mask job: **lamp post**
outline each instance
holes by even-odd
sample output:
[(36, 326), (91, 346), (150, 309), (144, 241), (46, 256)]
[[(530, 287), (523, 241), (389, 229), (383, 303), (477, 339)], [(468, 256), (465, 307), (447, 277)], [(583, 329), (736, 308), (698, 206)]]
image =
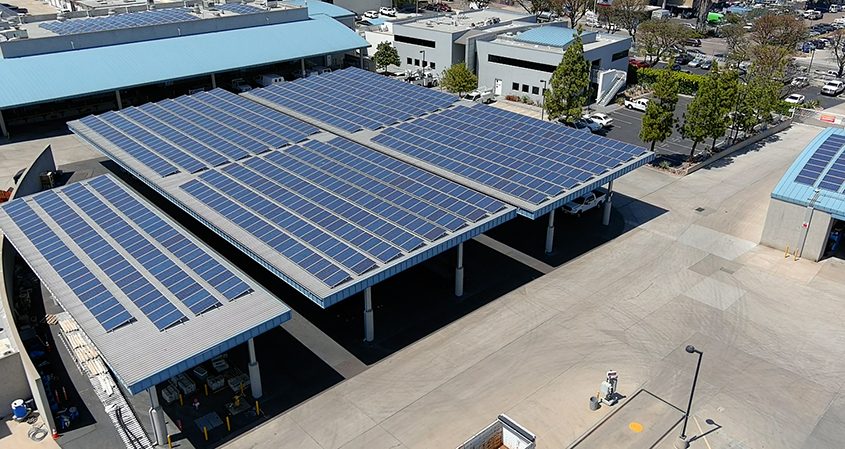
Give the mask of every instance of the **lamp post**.
[(547, 86), (547, 82), (548, 81), (544, 80), (539, 81), (543, 84), (543, 88), (541, 93), (543, 98), (542, 100), (541, 107), (541, 121), (545, 120), (544, 119), (545, 101), (545, 94), (544, 96)]
[(422, 56), (422, 61), (421, 66), (424, 72), (426, 62), (425, 61), (425, 50), (420, 50), (420, 52)]
[(688, 345), (685, 349), (687, 353), (693, 354), (694, 353), (698, 354), (698, 359), (688, 405), (684, 418), (684, 422), (680, 436), (674, 445), (678, 449), (687, 449), (689, 446), (689, 442), (685, 433), (686, 431), (688, 420), (692, 403), (703, 354), (703, 352), (698, 350), (692, 345)]
[(811, 57), (808, 68), (807, 72), (808, 76), (811, 76), (811, 71), (815, 53), (815, 52), (816, 49), (814, 47), (811, 51)]

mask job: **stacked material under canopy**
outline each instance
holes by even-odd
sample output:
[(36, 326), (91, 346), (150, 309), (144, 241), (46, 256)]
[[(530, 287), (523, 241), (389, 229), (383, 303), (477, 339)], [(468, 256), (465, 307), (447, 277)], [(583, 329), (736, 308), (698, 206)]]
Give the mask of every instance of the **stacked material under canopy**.
[(98, 349), (117, 377), (129, 391), (136, 393), (217, 355), (289, 319), (291, 310), (250, 279), (109, 175), (105, 175), (11, 201), (0, 208), (0, 229), (57, 300), (74, 318)]

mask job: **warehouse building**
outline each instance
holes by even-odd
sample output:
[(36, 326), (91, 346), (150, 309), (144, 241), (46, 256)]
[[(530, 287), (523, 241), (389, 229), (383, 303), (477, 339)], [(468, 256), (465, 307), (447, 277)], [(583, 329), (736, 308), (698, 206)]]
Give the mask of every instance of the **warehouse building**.
[(761, 240), (762, 244), (814, 261), (830, 256), (842, 258), (844, 256), (840, 242), (845, 224), (845, 142), (845, 130), (837, 128), (826, 128), (806, 147), (773, 190)]
[(0, 131), (8, 137), (10, 128), (18, 129), (44, 121), (64, 121), (88, 114), (178, 95), (190, 91), (231, 85), (233, 79), (242, 78), (249, 82), (260, 73), (279, 73), (290, 78), (307, 75), (309, 69), (341, 68), (350, 63), (346, 58), (347, 53), (359, 52), (369, 44), (354, 32), (354, 13), (324, 2), (294, 0), (290, 2), (272, 2), (260, 5), (237, 3), (188, 7), (182, 2), (134, 12), (129, 7), (118, 10), (75, 11), (48, 17), (22, 16), (0, 23), (0, 78)]

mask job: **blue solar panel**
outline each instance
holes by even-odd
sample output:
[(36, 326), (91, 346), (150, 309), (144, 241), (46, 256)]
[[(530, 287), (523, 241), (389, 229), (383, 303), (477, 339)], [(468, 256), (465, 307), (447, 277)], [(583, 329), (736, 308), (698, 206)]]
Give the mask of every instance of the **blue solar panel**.
[(252, 14), (264, 12), (266, 10), (254, 6), (242, 4), (232, 3), (219, 5), (218, 4), (217, 9), (227, 11), (234, 12), (238, 14)]
[[(271, 103), (294, 111), (348, 132), (355, 132), (362, 129), (376, 129), (448, 107), (457, 100), (454, 96), (397, 81), (374, 73), (354, 68), (348, 69), (271, 86), (251, 91), (250, 95), (260, 98)], [(378, 95), (379, 92), (389, 92), (389, 95)]]
[(93, 226), (68, 205), (56, 192), (50, 191), (34, 197), (35, 201), (87, 255), (134, 304), (161, 330), (187, 319), (177, 308), (164, 297), (163, 293), (154, 286), (132, 265), (126, 262), (125, 258), (95, 230)]
[(562, 193), (645, 153), (643, 148), (594, 135), (582, 133), (555, 123), (546, 122), (484, 105), (477, 105), (473, 107), (459, 106), (387, 129), (372, 140), (392, 149), (491, 188), (535, 204)]
[(198, 20), (201, 18), (191, 14), (190, 9), (184, 8), (166, 9), (125, 13), (108, 16), (61, 21), (41, 22), (39, 26), (60, 35), (66, 35), (140, 27)]
[[(832, 160), (845, 144), (845, 136), (835, 135), (831, 135), (824, 141), (810, 158), (796, 177), (795, 182), (811, 186), (815, 185), (817, 180)], [(832, 177), (825, 185), (829, 187), (834, 177)], [(836, 191), (839, 189), (827, 189)]]
[(216, 89), (212, 91), (160, 102), (84, 118), (79, 121), (161, 176), (167, 176), (181, 171), (195, 173), (258, 153), (305, 140), (310, 135), (319, 131), (316, 127), (245, 99), (221, 89)]
[(99, 281), (96, 277), (70, 249), (51, 229), (29, 203), (23, 200), (17, 200), (6, 204), (2, 208), (16, 224), (75, 294), (107, 332), (136, 320), (112, 295)]
[(345, 139), (337, 138), (328, 142), (309, 141), (248, 159), (201, 175), (196, 179), (181, 186), (185, 191), (264, 243), (278, 251), (293, 263), (332, 287), (393, 260), (503, 209), (503, 203)]

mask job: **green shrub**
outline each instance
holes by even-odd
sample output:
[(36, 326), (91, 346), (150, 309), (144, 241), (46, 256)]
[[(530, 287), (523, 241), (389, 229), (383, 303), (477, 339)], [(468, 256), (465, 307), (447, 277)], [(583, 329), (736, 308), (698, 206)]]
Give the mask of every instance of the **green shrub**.
[[(697, 92), (699, 84), (705, 77), (705, 75), (690, 74), (681, 72), (671, 72), (679, 81), (679, 93), (689, 95), (693, 95)], [(640, 84), (651, 84), (655, 82), (660, 71), (666, 69), (646, 68), (637, 68), (637, 79)]]

